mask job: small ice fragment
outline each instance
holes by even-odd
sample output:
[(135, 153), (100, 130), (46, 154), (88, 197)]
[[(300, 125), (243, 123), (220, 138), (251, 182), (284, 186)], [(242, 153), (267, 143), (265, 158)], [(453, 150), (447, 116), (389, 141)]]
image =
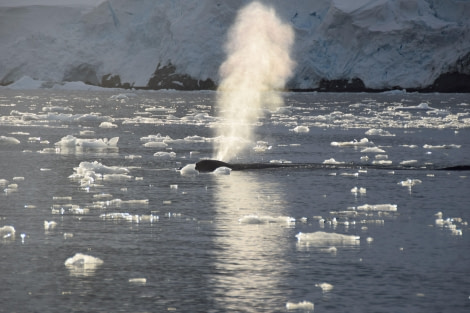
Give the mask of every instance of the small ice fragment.
[(403, 186), (410, 187), (423, 183), (422, 182), (422, 181), (418, 179), (410, 179), (408, 178), (407, 180), (401, 181), (396, 184)]
[(7, 238), (13, 239), (15, 236), (15, 232), (16, 232), (14, 227), (12, 226), (2, 226), (4, 227), (0, 227), (0, 238), (9, 239)]
[(379, 204), (373, 205), (365, 204), (357, 207), (357, 210), (362, 211), (397, 211), (397, 205), (389, 204)]
[(146, 283), (146, 278), (130, 278), (129, 281), (129, 283), (134, 284), (141, 285), (145, 285)]
[(385, 153), (385, 150), (381, 149), (377, 147), (367, 147), (369, 148), (365, 148), (360, 151), (362, 153)]
[(99, 126), (101, 128), (116, 128), (119, 126), (113, 123), (109, 122), (104, 121), (106, 122), (102, 122)]
[(373, 242), (374, 239), (371, 237), (367, 237), (366, 240), (368, 244), (369, 242), (369, 244)]
[(415, 164), (419, 161), (415, 160), (403, 160), (405, 161), (401, 161), (400, 164), (403, 165), (410, 165)]
[(330, 158), (330, 159), (325, 160), (324, 159), (323, 164), (329, 164), (333, 165), (344, 164), (345, 162), (336, 161), (334, 158)]
[(64, 238), (64, 239), (68, 239), (73, 238), (74, 234), (73, 236), (73, 233), (67, 233), (67, 232), (63, 234)]
[(175, 190), (178, 189), (178, 185), (176, 184), (171, 184), (170, 186), (170, 190), (171, 189)]
[(71, 276), (89, 276), (93, 275), (95, 270), (101, 265), (104, 264), (102, 260), (98, 258), (80, 253), (76, 253), (74, 256), (67, 259), (64, 264), (69, 269)]
[(58, 224), (54, 221), (44, 221), (44, 229), (46, 230), (50, 230), (54, 229), (57, 225)]
[(289, 310), (309, 310), (313, 311), (314, 309), (314, 304), (311, 302), (307, 301), (303, 301), (298, 303), (288, 302), (286, 304), (286, 309)]
[(323, 283), (315, 284), (315, 286), (321, 288), (323, 293), (331, 291), (334, 287), (332, 286), (334, 285), (324, 282)]
[(292, 131), (296, 133), (308, 133), (310, 130), (308, 126), (298, 126), (294, 128), (289, 131)]
[(392, 163), (392, 161), (390, 160), (374, 160), (372, 163), (372, 164), (377, 165), (391, 165)]
[(21, 233), (20, 235), (22, 240), (23, 245), (24, 243), (24, 242), (26, 235), (25, 233)]

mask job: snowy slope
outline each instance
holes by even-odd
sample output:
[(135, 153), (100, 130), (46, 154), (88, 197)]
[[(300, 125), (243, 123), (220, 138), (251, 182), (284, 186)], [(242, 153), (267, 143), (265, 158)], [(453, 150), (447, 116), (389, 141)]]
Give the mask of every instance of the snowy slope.
[[(224, 46), (228, 29), (233, 22), (238, 10), (250, 1), (190, 0), (139, 0), (135, 1), (109, 0), (88, 8), (76, 6), (14, 6), (10, 0), (0, 6), (0, 83), (4, 85), (16, 81), (25, 76), (44, 81), (80, 81), (100, 85), (105, 77), (119, 77), (119, 82), (137, 86), (147, 86), (156, 69), (172, 64), (179, 75), (170, 75), (170, 80), (189, 79), (219, 81), (218, 68), (225, 58)], [(305, 0), (289, 1), (266, 1), (275, 8), (279, 17), (293, 25), (296, 37), (292, 55), (297, 64), (296, 72), (287, 85), (291, 88), (317, 88), (322, 80), (348, 80), (359, 77), (368, 88), (421, 88), (431, 85), (443, 73), (451, 72), (470, 73), (470, 0)]]

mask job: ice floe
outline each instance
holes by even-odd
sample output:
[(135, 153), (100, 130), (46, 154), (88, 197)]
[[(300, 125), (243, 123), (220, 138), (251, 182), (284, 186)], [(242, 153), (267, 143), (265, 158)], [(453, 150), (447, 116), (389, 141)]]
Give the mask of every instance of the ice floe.
[(338, 147), (351, 146), (355, 147), (358, 146), (368, 146), (373, 144), (372, 142), (367, 139), (369, 138), (363, 138), (359, 141), (358, 142), (355, 138), (353, 141), (341, 142), (334, 142), (336, 141), (331, 142), (331, 146), (340, 146)]
[(0, 136), (0, 145), (15, 145), (20, 144), (20, 140), (19, 140), (14, 137), (4, 136)]
[(103, 264), (102, 260), (96, 257), (80, 253), (76, 253), (74, 256), (67, 259), (64, 264), (69, 271), (71, 276), (90, 276), (94, 275), (96, 269)]
[(44, 228), (46, 231), (54, 229), (57, 225), (58, 224), (54, 221), (44, 221)]
[(385, 153), (385, 150), (382, 149), (377, 147), (367, 147), (369, 148), (365, 148), (360, 151), (362, 153)]
[(104, 180), (110, 181), (115, 180), (128, 180), (132, 178), (132, 176), (128, 175), (129, 171), (126, 167), (112, 166), (107, 166), (97, 161), (90, 162), (84, 161), (79, 164), (79, 166), (74, 168), (74, 172), (69, 178), (73, 180), (78, 181), (82, 187), (88, 187), (95, 186), (95, 181)]
[(451, 144), (445, 145), (432, 145), (426, 144), (422, 146), (424, 147), (422, 148), (427, 149), (456, 149), (461, 148), (461, 145)]
[(324, 160), (323, 163), (324, 164), (337, 165), (341, 164), (345, 164), (346, 163), (341, 161), (337, 161), (333, 158), (329, 158), (331, 159)]
[(365, 204), (364, 205), (358, 206), (355, 208), (359, 211), (384, 211), (393, 212), (397, 211), (397, 205), (393, 204), (377, 204), (373, 205)]
[(365, 132), (365, 135), (372, 136), (395, 136), (395, 134), (393, 134), (388, 131), (381, 129), (377, 129), (373, 128), (368, 130)]
[(119, 137), (96, 139), (83, 139), (77, 138), (71, 135), (67, 135), (59, 141), (54, 144), (54, 145), (61, 150), (58, 151), (63, 152), (75, 152), (75, 150), (85, 149), (89, 149), (91, 150), (96, 149), (100, 150), (101, 149), (116, 149), (118, 141), (119, 141)]
[(121, 221), (132, 222), (136, 223), (147, 222), (151, 223), (156, 222), (160, 219), (158, 215), (149, 214), (145, 215), (136, 215), (138, 214), (133, 215), (129, 213), (111, 212), (111, 213), (100, 214), (100, 218), (104, 220)]
[(199, 170), (198, 172), (195, 167), (197, 165), (193, 164), (189, 164), (180, 169), (180, 174), (184, 176), (195, 176), (199, 174)]
[(308, 126), (298, 126), (292, 129), (289, 130), (292, 131), (296, 133), (308, 133), (310, 130)]
[(161, 152), (155, 152), (153, 156), (158, 159), (161, 160), (172, 160), (176, 158), (176, 153), (174, 152), (165, 152), (159, 151)]
[(304, 301), (296, 303), (292, 302), (287, 302), (286, 305), (286, 309), (289, 310), (298, 310), (313, 311), (314, 309), (314, 303), (307, 301)]
[(285, 224), (295, 224), (295, 218), (287, 216), (280, 216), (276, 217), (270, 216), (251, 215), (247, 215), (240, 218), (239, 221), (242, 224), (273, 224), (275, 223), (280, 224), (278, 223)]
[(295, 236), (298, 240), (300, 242), (308, 243), (309, 245), (318, 246), (344, 245), (360, 245), (360, 236), (351, 235), (347, 235), (336, 233), (318, 231), (311, 233), (304, 233), (300, 232)]
[(399, 185), (407, 187), (412, 187), (418, 184), (421, 184), (422, 182), (421, 180), (417, 179), (411, 179), (409, 178), (403, 181), (398, 182), (398, 186)]

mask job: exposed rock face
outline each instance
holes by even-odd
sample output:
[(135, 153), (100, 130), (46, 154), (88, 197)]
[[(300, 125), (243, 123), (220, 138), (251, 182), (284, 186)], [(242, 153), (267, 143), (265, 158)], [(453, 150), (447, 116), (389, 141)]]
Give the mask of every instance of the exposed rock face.
[(153, 75), (150, 79), (147, 85), (148, 89), (164, 89), (187, 90), (212, 90), (216, 88), (215, 83), (209, 78), (203, 81), (201, 80), (195, 79), (190, 76), (186, 74), (178, 74), (176, 71), (176, 67), (170, 63), (164, 66), (158, 65)]

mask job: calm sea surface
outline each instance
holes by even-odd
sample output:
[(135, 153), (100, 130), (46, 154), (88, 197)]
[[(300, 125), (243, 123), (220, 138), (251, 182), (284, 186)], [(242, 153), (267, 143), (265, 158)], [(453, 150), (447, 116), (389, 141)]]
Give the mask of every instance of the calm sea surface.
[(185, 92), (63, 91), (47, 90), (21, 91), (0, 88), (0, 312), (400, 312), (470, 312), (470, 171), (437, 171), (437, 167), (470, 164), (470, 96), (462, 94), (386, 94), (284, 93), (285, 107), (264, 113), (255, 126), (256, 139), (236, 162), (348, 163), (385, 165), (387, 169), (337, 167), (325, 169), (287, 168), (225, 172), (221, 174), (195, 174), (187, 165), (212, 156), (215, 139), (215, 129), (225, 124), (218, 116), (214, 92)]

